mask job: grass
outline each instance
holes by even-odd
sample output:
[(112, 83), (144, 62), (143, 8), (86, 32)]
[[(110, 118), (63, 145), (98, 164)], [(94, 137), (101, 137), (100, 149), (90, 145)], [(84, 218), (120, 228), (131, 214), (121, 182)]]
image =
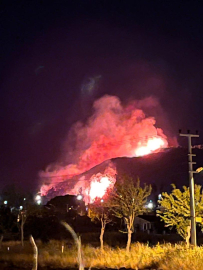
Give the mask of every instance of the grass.
[[(149, 247), (147, 244), (133, 243), (130, 252), (126, 253), (125, 249), (119, 248), (111, 248), (105, 245), (104, 252), (101, 252), (99, 248), (96, 248), (89, 245), (82, 246), (82, 254), (85, 268), (111, 268), (118, 269), (122, 267), (136, 269), (160, 269), (167, 270), (171, 269), (178, 270), (203, 270), (203, 247), (197, 247), (193, 249), (188, 249), (183, 245), (173, 245), (169, 244), (157, 245), (153, 247)], [(77, 248), (69, 242), (65, 244), (64, 254), (61, 251), (62, 242), (58, 241), (51, 241), (47, 244), (44, 244), (39, 241), (36, 242), (39, 252), (39, 266), (42, 267), (48, 266), (54, 268), (78, 268), (77, 259)], [(0, 262), (6, 262), (13, 266), (20, 267), (20, 269), (27, 268), (31, 269), (32, 263), (32, 249), (28, 241), (27, 243), (26, 241), (24, 249), (22, 249), (19, 242), (4, 242), (0, 254)]]

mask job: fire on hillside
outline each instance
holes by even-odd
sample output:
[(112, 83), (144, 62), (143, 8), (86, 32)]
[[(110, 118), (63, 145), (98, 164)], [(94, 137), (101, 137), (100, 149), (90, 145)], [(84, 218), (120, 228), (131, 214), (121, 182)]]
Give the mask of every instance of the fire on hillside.
[(93, 106), (94, 112), (92, 116), (85, 123), (77, 122), (69, 131), (67, 139), (64, 143), (63, 148), (67, 154), (62, 156), (57, 163), (49, 165), (46, 170), (39, 173), (42, 182), (41, 191), (41, 195), (45, 197), (51, 190), (58, 191), (61, 182), (69, 182), (67, 190), (60, 190), (60, 195), (71, 194), (75, 195), (82, 191), (86, 203), (91, 202), (97, 197), (102, 198), (108, 188), (112, 188), (116, 180), (116, 169), (111, 165), (106, 167), (105, 172), (93, 175), (89, 178), (82, 176), (74, 180), (74, 177), (82, 174), (104, 161), (119, 157), (135, 157), (147, 155), (160, 150), (168, 146), (168, 141), (166, 136), (161, 129), (155, 126), (156, 122), (153, 117), (146, 116), (140, 104), (144, 104), (149, 103), (148, 106), (156, 106), (156, 102), (152, 98), (140, 101), (134, 101), (127, 105), (122, 105), (118, 97), (107, 95), (95, 101)]

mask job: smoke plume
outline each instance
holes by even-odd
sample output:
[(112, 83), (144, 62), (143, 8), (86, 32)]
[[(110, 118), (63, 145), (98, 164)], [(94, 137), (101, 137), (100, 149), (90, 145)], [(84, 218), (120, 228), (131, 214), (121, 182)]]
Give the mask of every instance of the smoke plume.
[(68, 134), (67, 139), (63, 145), (63, 153), (58, 162), (47, 167), (45, 171), (40, 171), (39, 176), (44, 184), (40, 189), (43, 196), (52, 188), (56, 187), (57, 183), (70, 179), (74, 176), (85, 172), (95, 166), (107, 160), (118, 157), (133, 157), (148, 154), (161, 148), (164, 148), (168, 146), (167, 138), (161, 129), (155, 126), (156, 122), (153, 116), (145, 116), (144, 107), (149, 111), (150, 106), (153, 107), (158, 106), (158, 101), (152, 97), (138, 101), (131, 101), (129, 104), (123, 105), (117, 96), (113, 96), (105, 95), (94, 102), (92, 116), (84, 123), (79, 121), (73, 125)]

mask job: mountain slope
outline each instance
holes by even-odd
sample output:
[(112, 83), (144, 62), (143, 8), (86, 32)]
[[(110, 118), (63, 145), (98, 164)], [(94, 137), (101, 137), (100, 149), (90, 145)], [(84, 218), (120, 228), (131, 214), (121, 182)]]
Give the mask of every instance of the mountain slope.
[[(126, 157), (116, 158), (104, 162), (98, 165), (86, 172), (80, 175), (76, 176), (57, 185), (55, 190), (50, 191), (48, 195), (49, 198), (59, 195), (63, 195), (71, 190), (77, 193), (80, 187), (80, 182), (82, 187), (88, 187), (90, 184), (90, 178), (94, 175), (105, 172), (105, 170), (108, 166), (113, 164), (116, 168), (118, 177), (124, 174), (131, 175), (135, 179), (139, 176), (141, 183), (151, 184), (153, 189), (153, 197), (164, 191), (169, 191), (171, 188), (171, 184), (174, 183), (179, 188), (184, 185), (189, 186), (188, 165), (188, 150), (185, 148), (170, 148), (160, 152), (141, 157), (129, 158)], [(198, 162), (194, 166), (194, 170), (199, 167), (203, 167), (203, 149), (193, 149), (193, 153), (195, 153), (197, 157), (193, 157), (193, 161)], [(194, 174), (195, 183), (199, 184), (203, 184), (203, 174)]]

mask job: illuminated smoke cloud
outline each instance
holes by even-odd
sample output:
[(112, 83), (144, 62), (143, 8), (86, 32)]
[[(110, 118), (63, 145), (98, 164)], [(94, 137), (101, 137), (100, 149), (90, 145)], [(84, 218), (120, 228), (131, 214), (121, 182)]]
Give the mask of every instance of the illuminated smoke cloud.
[[(167, 139), (162, 130), (155, 127), (156, 120), (152, 117), (147, 117), (141, 108), (158, 106), (157, 100), (150, 97), (146, 99), (138, 101), (131, 101), (130, 104), (124, 106), (118, 97), (106, 95), (94, 102), (93, 107), (94, 112), (93, 113), (86, 123), (79, 122), (75, 123), (69, 132), (68, 137), (63, 146), (63, 150), (67, 153), (63, 155), (60, 162), (49, 165), (45, 171), (41, 171), (39, 175), (44, 184), (41, 188), (42, 195), (44, 195), (52, 188), (53, 190), (58, 183), (67, 180), (86, 171), (108, 159), (119, 157), (132, 157), (145, 155), (158, 150), (161, 148), (166, 148), (168, 145)], [(107, 183), (105, 179), (103, 179), (103, 184)], [(48, 185), (44, 182), (46, 178)], [(66, 192), (71, 193), (72, 189)]]

